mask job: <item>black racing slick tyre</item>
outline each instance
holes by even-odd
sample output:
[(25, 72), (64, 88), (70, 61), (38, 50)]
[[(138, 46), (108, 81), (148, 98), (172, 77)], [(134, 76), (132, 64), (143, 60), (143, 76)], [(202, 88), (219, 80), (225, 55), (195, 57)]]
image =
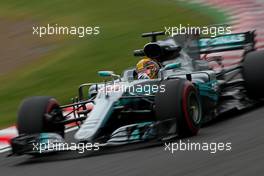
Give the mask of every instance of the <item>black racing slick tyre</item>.
[(245, 81), (245, 86), (247, 90), (249, 96), (255, 98), (264, 98), (264, 51), (255, 51), (248, 53), (245, 57), (245, 58), (243, 62), (243, 67), (242, 74)]
[[(34, 134), (46, 132), (52, 132), (57, 133), (64, 137), (64, 130), (65, 128), (63, 124), (55, 123), (54, 122), (63, 120), (63, 116), (57, 100), (51, 97), (43, 96), (37, 96), (35, 97), (31, 97), (24, 100), (20, 106), (18, 113), (17, 122), (17, 126), (18, 132), (20, 135), (25, 134)], [(56, 116), (52, 116), (52, 114), (56, 114)]]
[(180, 137), (184, 137), (193, 136), (197, 134), (200, 128), (201, 121), (202, 115), (202, 109), (200, 99), (197, 91), (194, 85), (190, 81), (182, 79), (173, 79), (171, 80), (166, 80), (161, 83), (161, 85), (164, 85), (165, 91), (156, 93), (155, 98), (155, 110), (156, 116), (159, 120), (163, 121), (167, 119), (175, 119), (176, 123), (176, 132)]

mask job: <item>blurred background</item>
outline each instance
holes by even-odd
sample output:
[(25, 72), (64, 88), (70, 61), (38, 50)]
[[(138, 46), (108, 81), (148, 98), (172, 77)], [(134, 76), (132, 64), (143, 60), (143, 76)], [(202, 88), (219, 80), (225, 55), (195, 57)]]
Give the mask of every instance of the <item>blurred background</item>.
[[(50, 95), (56, 97), (61, 103), (69, 103), (72, 97), (76, 97), (79, 84), (89, 82), (98, 81), (97, 71), (102, 70), (113, 70), (120, 75), (125, 68), (134, 66), (138, 59), (133, 57), (132, 50), (140, 48), (149, 40), (140, 38), (142, 32), (146, 32), (163, 30), (165, 26), (178, 26), (179, 24), (186, 25), (202, 26), (210, 24), (223, 23), (227, 20), (227, 16), (213, 8), (196, 4), (191, 4), (186, 1), (164, 0), (131, 0), (127, 1), (121, 0), (77, 0), (73, 1), (67, 0), (49, 0), (45, 1), (27, 0), (14, 0), (4, 1), (0, 0), (0, 127), (4, 127), (9, 126), (15, 123), (17, 109), (22, 99), (29, 96), (44, 95)], [(58, 26), (100, 26), (100, 35), (87, 35), (81, 39), (77, 36), (57, 35), (39, 37), (36, 35), (32, 35), (33, 30), (32, 26), (47, 26), (47, 24), (58, 24)]]

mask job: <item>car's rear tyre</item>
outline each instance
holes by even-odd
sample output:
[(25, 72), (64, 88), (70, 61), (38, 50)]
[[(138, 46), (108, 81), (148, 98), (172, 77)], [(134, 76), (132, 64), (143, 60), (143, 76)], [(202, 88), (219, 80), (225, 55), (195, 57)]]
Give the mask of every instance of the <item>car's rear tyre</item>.
[(200, 128), (201, 121), (202, 117), (202, 109), (200, 99), (197, 91), (193, 84), (189, 81), (182, 79), (175, 79), (171, 80), (165, 80), (160, 84), (165, 86), (164, 92), (158, 92), (155, 97), (155, 109), (156, 117), (161, 120), (165, 120), (168, 119), (175, 118), (176, 122), (176, 131), (179, 136), (182, 137), (192, 136), (197, 134)]
[[(65, 127), (61, 124), (55, 123), (54, 122), (63, 120), (63, 116), (58, 103), (57, 100), (51, 97), (43, 96), (37, 96), (35, 97), (31, 97), (24, 100), (20, 106), (18, 113), (17, 126), (18, 132), (20, 135), (23, 134), (33, 134), (47, 132), (52, 132), (57, 133), (64, 137), (64, 131)], [(52, 114), (56, 114), (56, 116), (51, 118), (48, 116)]]
[(264, 51), (255, 51), (248, 53), (245, 57), (245, 59), (243, 63), (243, 70), (242, 72), (245, 83), (246, 88), (249, 95), (250, 96), (254, 98), (264, 98)]

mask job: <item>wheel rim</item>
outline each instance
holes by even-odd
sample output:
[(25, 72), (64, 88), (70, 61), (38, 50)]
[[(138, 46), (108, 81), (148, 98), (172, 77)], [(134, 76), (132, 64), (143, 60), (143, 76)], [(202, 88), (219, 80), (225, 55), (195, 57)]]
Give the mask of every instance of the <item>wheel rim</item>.
[(188, 110), (190, 118), (192, 119), (195, 124), (199, 124), (201, 119), (201, 115), (200, 104), (198, 100), (196, 95), (192, 92), (192, 94), (191, 92), (189, 96), (188, 100), (189, 98), (188, 105)]

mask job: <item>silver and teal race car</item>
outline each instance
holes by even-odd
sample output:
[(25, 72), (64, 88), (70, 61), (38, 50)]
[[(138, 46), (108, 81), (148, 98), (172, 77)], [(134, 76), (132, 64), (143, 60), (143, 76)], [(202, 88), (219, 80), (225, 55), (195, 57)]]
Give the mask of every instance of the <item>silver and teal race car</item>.
[[(108, 146), (153, 141), (151, 140), (164, 141), (177, 137), (184, 137), (196, 135), (202, 124), (212, 120), (225, 112), (244, 109), (258, 104), (264, 96), (264, 51), (255, 51), (254, 30), (243, 33), (223, 35), (212, 38), (201, 38), (196, 35), (178, 35), (161, 40), (157, 40), (157, 35), (164, 35), (164, 32), (158, 32), (144, 33), (142, 37), (152, 37), (151, 42), (147, 43), (143, 49), (133, 51), (135, 56), (144, 56), (156, 60), (161, 66), (158, 79), (137, 79), (135, 68), (125, 70), (122, 75), (118, 75), (111, 71), (99, 71), (98, 73), (105, 81), (100, 83), (88, 83), (80, 85), (78, 98), (74, 98), (71, 104), (61, 106), (54, 97), (41, 96), (28, 98), (23, 101), (18, 112), (17, 128), (19, 133), (18, 137), (12, 139), (11, 143), (13, 154), (19, 155), (24, 154), (36, 154), (40, 151), (34, 150), (33, 143), (64, 143), (65, 124), (75, 123), (80, 127), (73, 137), (81, 143), (97, 143), (101, 146)], [(241, 63), (234, 67), (226, 69), (223, 65), (221, 56), (213, 57), (207, 57), (205, 61), (200, 59), (201, 55), (211, 53), (236, 50), (244, 50)], [(209, 66), (209, 62), (216, 62), (221, 69), (216, 71)], [(67, 114), (62, 112), (66, 109), (71, 108), (71, 112)], [(46, 148), (44, 152), (53, 152), (51, 148)]]

